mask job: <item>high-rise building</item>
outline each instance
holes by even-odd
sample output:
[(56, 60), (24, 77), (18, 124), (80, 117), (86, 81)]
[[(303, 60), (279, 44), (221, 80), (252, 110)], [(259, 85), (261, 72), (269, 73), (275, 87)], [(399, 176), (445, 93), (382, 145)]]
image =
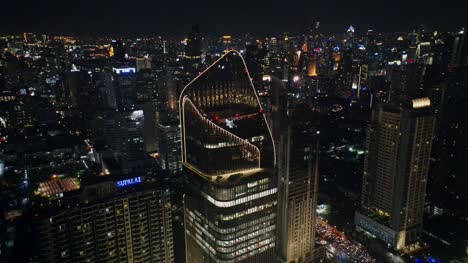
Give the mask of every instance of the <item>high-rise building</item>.
[[(146, 185), (142, 176), (114, 181), (108, 181), (86, 186), (78, 196), (73, 204), (55, 209), (42, 209), (35, 214), (35, 221), (33, 230), (37, 252), (37, 257), (34, 262), (113, 262), (170, 263), (174, 262), (171, 206), (169, 194), (166, 190), (157, 187)], [(137, 186), (137, 189), (129, 189)]]
[(193, 25), (192, 30), (188, 36), (187, 41), (187, 43), (185, 47), (185, 54), (186, 58), (191, 59), (200, 59), (202, 54), (201, 45), (201, 41), (200, 30), (198, 25)]
[(142, 70), (151, 70), (152, 68), (152, 59), (147, 57), (142, 57), (144, 58), (136, 58), (136, 71), (139, 72)]
[(408, 105), (382, 105), (374, 111), (372, 120), (367, 129), (366, 152), (364, 167), (362, 194), (362, 209), (356, 213), (355, 220), (357, 228), (365, 230), (398, 250), (410, 248), (416, 246), (421, 237), (425, 197), (434, 126), (434, 118), (429, 98), (412, 99)]
[(64, 101), (68, 104), (70, 108), (78, 108), (86, 99), (90, 100), (89, 95), (92, 95), (90, 91), (93, 90), (93, 86), (91, 84), (91, 80), (88, 72), (75, 69), (71, 70), (72, 71), (64, 73), (63, 93)]
[(93, 82), (94, 86), (97, 91), (98, 100), (98, 107), (102, 109), (116, 109), (116, 101), (115, 92), (112, 81), (112, 74), (107, 72), (95, 72), (93, 75)]
[(228, 52), (231, 48), (232, 50), (232, 36), (228, 35), (224, 35), (226, 36), (222, 36), (221, 39), (222, 45), (225, 52)]
[(415, 63), (411, 64), (407, 64), (399, 68), (394, 68), (391, 72), (391, 82), (389, 102), (390, 101), (394, 103), (399, 103), (399, 101), (414, 98), (422, 97), (427, 95), (423, 88), (424, 70), (425, 67), (420, 64)]
[(118, 40), (112, 40), (111, 45), (109, 52), (109, 56), (113, 58), (115, 60), (120, 61), (118, 60), (123, 60), (125, 57), (126, 52), (124, 43), (120, 39)]
[(185, 68), (186, 72), (194, 74), (198, 71), (201, 65), (202, 53), (202, 38), (200, 35), (199, 25), (192, 26), (192, 30), (188, 36), (186, 41), (185, 52)]
[(316, 124), (311, 117), (309, 108), (302, 105), (294, 105), (287, 108), (287, 91), (280, 92), (282, 84), (280, 80), (272, 77), (273, 87), (272, 115), (273, 119), (273, 132), (278, 151), (277, 159), (278, 169), (278, 199), (277, 254), (279, 262), (314, 262), (316, 208), (318, 188), (318, 164), (319, 142), (318, 137), (320, 133), (316, 127)]
[(27, 127), (37, 126), (37, 127), (46, 123), (55, 123), (58, 117), (51, 104), (44, 98), (28, 95), (25, 88), (20, 88), (20, 93), (25, 95), (16, 96), (15, 99), (4, 103), (4, 116), (1, 120), (1, 125), (9, 129), (14, 130), (18, 129), (21, 130)]
[(451, 66), (458, 66), (463, 65), (465, 61), (463, 61), (464, 50), (465, 32), (464, 28), (462, 28), (459, 32), (449, 36), (448, 41), (452, 46), (451, 47), (451, 54), (449, 62)]
[(116, 105), (118, 110), (134, 110), (137, 96), (136, 87), (136, 68), (113, 68), (113, 73), (114, 85), (116, 97)]
[(106, 144), (110, 146), (112, 158), (118, 164), (115, 168), (119, 171), (125, 174), (142, 174), (146, 172), (148, 162), (143, 132), (144, 122), (144, 117), (143, 110), (134, 110), (136, 111), (115, 112), (111, 112), (104, 117), (104, 137)]
[(180, 158), (180, 136), (179, 121), (170, 112), (167, 116), (163, 116), (160, 120), (157, 126), (157, 148), (159, 155), (158, 161), (161, 169), (166, 171), (170, 174), (174, 174), (178, 173), (182, 170)]
[(204, 262), (271, 262), (275, 261), (277, 194), (277, 181), (274, 168), (275, 150), (272, 137), (261, 106), (244, 61), (239, 52), (230, 50), (186, 86), (181, 93), (180, 100), (182, 163), (188, 184), (184, 198), (186, 254), (187, 262), (199, 263)]
[(351, 87), (353, 92), (356, 97), (359, 97), (362, 89), (364, 88), (367, 82), (368, 74), (368, 66), (366, 65), (355, 65), (357, 66), (353, 66), (353, 70), (352, 85)]

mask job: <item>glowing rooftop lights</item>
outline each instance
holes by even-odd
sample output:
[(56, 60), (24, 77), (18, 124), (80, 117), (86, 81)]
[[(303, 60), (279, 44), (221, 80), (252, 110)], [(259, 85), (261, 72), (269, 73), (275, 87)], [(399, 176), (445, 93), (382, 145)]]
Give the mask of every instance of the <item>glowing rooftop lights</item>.
[(65, 192), (76, 190), (80, 188), (80, 184), (77, 178), (65, 178), (63, 179), (55, 179), (45, 182), (43, 182), (39, 183), (39, 186), (37, 191), (36, 192), (41, 195), (46, 196), (50, 196), (59, 194)]
[[(180, 112), (180, 118), (181, 122), (182, 134), (181, 146), (183, 151), (182, 158), (182, 163), (187, 166), (191, 166), (187, 161), (186, 152), (185, 131), (184, 119), (185, 119), (184, 105), (187, 101), (195, 111), (196, 114), (200, 116), (201, 120), (209, 125), (213, 128), (218, 129), (223, 132), (225, 132), (230, 136), (240, 141), (247, 146), (255, 148), (256, 154), (257, 152), (258, 165), (260, 168), (260, 150), (255, 145), (251, 144), (245, 139), (243, 139), (232, 133), (220, 127), (219, 124), (226, 119), (221, 120), (218, 115), (214, 117), (214, 121), (210, 119), (207, 119), (205, 115), (201, 113), (189, 98), (185, 92), (195, 82), (202, 76), (211, 69), (220, 64), (224, 60), (229, 60), (229, 56), (239, 56), (242, 63), (245, 69), (247, 69), (247, 65), (239, 52), (234, 50), (230, 50), (218, 59), (185, 86), (181, 93), (179, 97), (180, 109), (182, 109)], [(246, 75), (252, 89), (256, 100), (259, 107), (259, 112), (263, 113), (261, 106), (260, 100), (256, 92), (254, 87), (248, 70), (245, 70)], [(271, 137), (272, 137), (272, 133), (265, 116), (261, 116), (265, 122), (266, 126)], [(276, 162), (276, 150), (273, 144), (273, 161)], [(237, 117), (231, 117), (230, 119), (234, 118), (236, 120), (245, 116), (251, 116), (249, 115), (244, 115)]]
[(419, 108), (429, 107), (431, 104), (430, 99), (426, 97), (425, 98), (413, 99), (412, 102), (412, 106), (414, 109)]

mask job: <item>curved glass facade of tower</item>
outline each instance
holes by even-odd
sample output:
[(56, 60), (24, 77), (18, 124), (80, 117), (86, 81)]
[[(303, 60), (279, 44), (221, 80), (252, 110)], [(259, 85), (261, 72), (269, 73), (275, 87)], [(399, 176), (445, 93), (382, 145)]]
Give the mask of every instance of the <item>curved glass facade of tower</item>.
[(229, 51), (204, 71), (184, 88), (180, 96), (180, 107), (182, 154), (182, 162), (188, 184), (184, 199), (185, 217), (186, 256), (188, 262), (271, 262), (275, 259), (274, 249), (276, 241), (277, 180), (274, 171), (275, 151), (272, 137), (243, 58), (237, 51)]

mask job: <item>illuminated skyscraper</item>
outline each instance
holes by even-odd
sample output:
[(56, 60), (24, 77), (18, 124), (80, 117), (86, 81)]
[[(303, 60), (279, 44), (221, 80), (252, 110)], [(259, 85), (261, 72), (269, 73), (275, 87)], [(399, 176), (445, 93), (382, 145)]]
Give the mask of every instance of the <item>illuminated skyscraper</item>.
[(279, 262), (314, 262), (315, 229), (318, 182), (318, 174), (319, 132), (315, 126), (315, 122), (310, 117), (310, 109), (304, 105), (296, 105), (287, 107), (287, 91), (281, 88), (282, 83), (278, 78), (272, 78), (273, 94), (272, 106), (273, 126), (273, 132), (278, 151), (278, 212), (278, 230), (277, 253)]
[(223, 47), (225, 52), (230, 51), (228, 50), (232, 49), (232, 36), (228, 35), (225, 35), (224, 37), (223, 35), (221, 39)]
[(185, 211), (185, 233), (187, 262), (199, 263), (204, 262), (273, 262), (275, 258), (276, 231), (277, 191), (274, 167), (275, 155), (273, 140), (257, 96), (244, 61), (239, 52), (229, 51), (185, 87), (180, 96), (181, 141), (182, 145), (182, 163), (188, 183), (184, 199)]
[(366, 156), (364, 166), (362, 197), (362, 210), (356, 213), (355, 221), (358, 228), (368, 232), (399, 250), (407, 248), (417, 243), (421, 236), (425, 196), (434, 125), (434, 118), (428, 98), (412, 99), (409, 105), (402, 106), (390, 105), (383, 105), (374, 112), (372, 122), (367, 128)]
[(37, 251), (37, 256), (32, 262), (109, 262), (174, 263), (171, 204), (169, 192), (157, 186), (152, 182), (147, 184), (142, 176), (116, 181), (106, 181), (84, 186), (81, 192), (73, 196), (73, 202), (65, 207), (38, 210), (32, 233)]

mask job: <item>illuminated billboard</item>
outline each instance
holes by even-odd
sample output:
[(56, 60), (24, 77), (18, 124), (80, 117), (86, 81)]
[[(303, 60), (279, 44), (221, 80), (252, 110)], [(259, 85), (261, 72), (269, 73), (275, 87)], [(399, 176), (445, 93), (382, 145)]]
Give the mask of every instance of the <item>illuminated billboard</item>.
[(139, 184), (142, 183), (143, 180), (141, 176), (139, 177), (135, 177), (118, 181), (116, 183), (117, 187), (125, 187), (131, 185)]

